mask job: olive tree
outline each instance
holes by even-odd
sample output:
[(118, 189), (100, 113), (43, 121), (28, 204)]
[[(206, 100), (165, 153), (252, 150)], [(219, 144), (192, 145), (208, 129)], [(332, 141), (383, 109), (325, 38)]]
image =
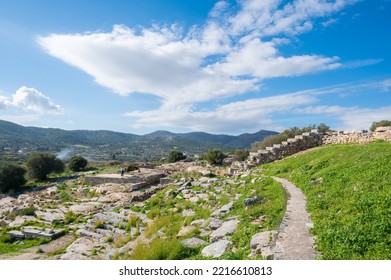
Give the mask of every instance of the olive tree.
[(26, 164), (28, 168), (28, 173), (30, 178), (35, 180), (42, 181), (46, 179), (48, 174), (55, 172), (64, 172), (64, 163), (53, 154), (49, 153), (32, 153), (29, 157)]
[(18, 188), (24, 185), (26, 181), (25, 176), (26, 170), (18, 165), (10, 164), (6, 163), (8, 164), (1, 164), (0, 167), (0, 191), (1, 193), (5, 193), (9, 191), (9, 190), (13, 190)]

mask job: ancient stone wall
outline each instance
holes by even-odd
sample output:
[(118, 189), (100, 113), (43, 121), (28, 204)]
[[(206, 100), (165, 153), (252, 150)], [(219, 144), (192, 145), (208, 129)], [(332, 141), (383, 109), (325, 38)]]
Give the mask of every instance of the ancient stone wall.
[(251, 152), (248, 158), (247, 163), (248, 166), (254, 166), (272, 162), (305, 150), (318, 146), (332, 144), (367, 143), (380, 140), (391, 142), (391, 127), (378, 127), (375, 132), (368, 132), (364, 131), (360, 132), (332, 132), (325, 134), (320, 134), (317, 130), (313, 130), (309, 133), (304, 133), (281, 143), (273, 145), (273, 147), (268, 147), (264, 150), (259, 150), (256, 152)]
[(92, 176), (87, 176), (84, 178), (86, 183), (99, 184), (109, 183), (122, 184), (128, 184), (128, 191), (134, 191), (146, 186), (160, 182), (160, 179), (166, 176), (166, 174), (159, 172), (154, 172), (154, 173), (138, 175), (129, 175), (121, 177), (118, 175), (114, 175), (110, 176), (108, 174)]
[(260, 165), (265, 163), (269, 163), (283, 158), (287, 156), (292, 155), (301, 151), (321, 145), (322, 145), (322, 141), (323, 135), (316, 130), (311, 130), (313, 131), (307, 133), (303, 133), (287, 140), (279, 144), (274, 144), (273, 147), (268, 147), (264, 150), (259, 150), (256, 152), (251, 152), (248, 158), (247, 164), (251, 166)]
[(391, 142), (391, 127), (378, 127), (375, 132), (334, 132), (324, 135), (323, 140), (323, 145), (332, 144), (341, 144), (358, 143), (362, 144), (372, 142), (377, 140), (381, 140)]

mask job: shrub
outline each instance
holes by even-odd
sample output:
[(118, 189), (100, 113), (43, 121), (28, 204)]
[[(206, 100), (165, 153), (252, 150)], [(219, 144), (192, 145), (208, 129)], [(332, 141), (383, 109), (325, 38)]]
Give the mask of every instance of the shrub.
[(221, 165), (226, 157), (226, 155), (219, 149), (214, 149), (205, 153), (202, 157), (202, 159), (204, 159), (211, 164), (216, 164)]
[(87, 159), (83, 158), (85, 157), (77, 156), (73, 156), (70, 160), (69, 164), (69, 168), (73, 171), (77, 172), (80, 171), (86, 167), (88, 163)]
[(26, 181), (24, 176), (26, 172), (26, 170), (19, 166), (12, 164), (4, 164), (0, 165), (0, 192), (3, 193), (7, 192), (10, 190), (16, 189), (24, 185)]
[(249, 151), (247, 150), (237, 150), (233, 152), (235, 162), (236, 161), (242, 161), (246, 160), (246, 159), (249, 155)]
[(138, 164), (134, 163), (129, 163), (126, 168), (126, 171), (129, 172), (134, 171), (139, 169), (139, 168)]
[(29, 156), (27, 163), (29, 176), (31, 179), (35, 179), (39, 181), (42, 181), (46, 179), (48, 174), (55, 172), (64, 172), (64, 163), (53, 154), (47, 153), (34, 153)]
[(376, 130), (377, 127), (386, 126), (391, 126), (391, 121), (386, 120), (382, 120), (378, 122), (373, 122), (370, 128), (370, 132), (371, 130), (372, 132)]
[(168, 162), (173, 163), (184, 159), (187, 157), (180, 151), (174, 150), (170, 152), (168, 156)]

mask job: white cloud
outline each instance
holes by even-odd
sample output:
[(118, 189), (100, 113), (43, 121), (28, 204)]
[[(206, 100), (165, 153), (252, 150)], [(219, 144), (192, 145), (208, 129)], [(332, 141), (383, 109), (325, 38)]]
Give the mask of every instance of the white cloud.
[[(278, 44), (272, 39), (261, 39), (265, 36), (304, 32), (304, 30), (313, 28), (308, 19), (340, 10), (350, 1), (339, 0), (334, 3), (313, 0), (295, 1), (281, 6), (281, 1), (259, 1), (249, 0), (240, 2), (240, 9), (234, 15), (227, 2), (219, 1), (210, 13), (210, 17), (203, 26), (194, 26), (186, 33), (176, 26), (160, 26), (156, 25), (151, 28), (143, 28), (139, 31), (122, 25), (115, 25), (111, 32), (94, 32), (82, 34), (54, 34), (38, 38), (39, 44), (50, 54), (84, 71), (93, 77), (97, 83), (123, 95), (139, 92), (154, 94), (170, 102), (179, 98), (188, 103), (218, 99), (254, 90), (262, 79), (286, 76), (296, 76), (341, 67), (337, 57), (324, 57), (320, 55), (308, 55), (285, 57), (278, 52)], [(215, 91), (216, 87), (212, 80), (216, 80), (219, 90)], [(286, 32), (291, 29), (296, 32)]]
[[(272, 0), (243, 0), (232, 6), (229, 1), (219, 1), (209, 13), (209, 17), (203, 25), (195, 26), (185, 31), (176, 25), (168, 26), (155, 25), (150, 28), (143, 27), (138, 30), (121, 25), (115, 25), (110, 32), (99, 31), (80, 34), (54, 34), (39, 37), (37, 41), (47, 53), (91, 75), (97, 83), (121, 95), (128, 95), (134, 93), (148, 93), (160, 97), (161, 107), (155, 110), (140, 112), (130, 112), (125, 115), (135, 118), (136, 127), (176, 127), (181, 126), (195, 130), (222, 131), (230, 127), (244, 128), (244, 122), (256, 118), (261, 125), (271, 123), (268, 114), (314, 102), (314, 95), (299, 94), (294, 97), (283, 95), (292, 104), (287, 104), (278, 96), (271, 99), (257, 99), (223, 105), (209, 111), (192, 111), (195, 105), (204, 102), (219, 100), (261, 89), (262, 80), (279, 77), (292, 77), (341, 68), (345, 65), (337, 56), (326, 57), (321, 54), (311, 54), (284, 56), (280, 51), (281, 45), (289, 43), (291, 37), (311, 30), (316, 23), (315, 19), (321, 18), (324, 23), (332, 15), (358, 0), (296, 0), (292, 1)], [(376, 62), (372, 60), (362, 63), (356, 62), (356, 67)], [(272, 99), (280, 101), (279, 107), (272, 105)]]
[(283, 94), (278, 96), (254, 99), (244, 101), (234, 102), (219, 106), (213, 110), (203, 111), (193, 111), (191, 106), (183, 106), (179, 107), (163, 106), (156, 110), (141, 112), (130, 112), (125, 116), (137, 118), (134, 128), (145, 127), (149, 127), (153, 128), (157, 124), (161, 127), (184, 127), (196, 131), (201, 130), (205, 131), (224, 132), (228, 132), (234, 130), (241, 132), (247, 131), (255, 127), (261, 127), (271, 129), (275, 129), (275, 125), (271, 122), (271, 115), (277, 113), (286, 112), (300, 106), (311, 104), (317, 101), (315, 93), (297, 92), (299, 93)]
[(337, 119), (341, 121), (340, 130), (368, 130), (372, 123), (376, 121), (383, 120), (391, 120), (391, 106), (387, 106), (378, 108), (365, 108), (353, 107), (331, 106), (317, 106), (313, 107), (309, 107), (299, 111), (302, 113), (311, 114), (315, 114), (328, 115)]
[(49, 114), (61, 114), (63, 111), (61, 107), (53, 103), (50, 98), (46, 96), (37, 90), (33, 88), (29, 88), (22, 86), (9, 98), (4, 96), (0, 96), (0, 110), (8, 109), (20, 111), (32, 112), (42, 114), (46, 113)]

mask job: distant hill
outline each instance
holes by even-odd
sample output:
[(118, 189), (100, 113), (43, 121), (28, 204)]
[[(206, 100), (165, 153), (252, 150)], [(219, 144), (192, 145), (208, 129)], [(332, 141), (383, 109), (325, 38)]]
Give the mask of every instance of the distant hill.
[(173, 149), (178, 149), (189, 154), (199, 154), (213, 148), (219, 148), (225, 151), (241, 148), (249, 148), (253, 142), (258, 141), (269, 135), (277, 134), (275, 132), (262, 130), (253, 134), (244, 134), (237, 136), (208, 134), (203, 132), (179, 133), (174, 133), (167, 131), (160, 130), (146, 135), (139, 135), (102, 130), (93, 131), (87, 130), (66, 130), (50, 128), (26, 127), (10, 122), (0, 120), (0, 156), (3, 151), (17, 151), (23, 149), (23, 151), (45, 151), (58, 152), (65, 148), (70, 149), (75, 153), (81, 154), (95, 160), (106, 159), (119, 159), (139, 161), (145, 161), (158, 160), (165, 156)]
[(178, 133), (174, 133), (167, 131), (159, 130), (152, 133), (145, 135), (151, 137), (162, 137), (164, 138), (175, 137), (175, 136), (195, 141), (213, 143), (221, 145), (225, 145), (229, 146), (233, 148), (249, 148), (253, 142), (259, 141), (268, 136), (278, 134), (278, 133), (273, 131), (261, 130), (253, 134), (247, 133), (236, 136), (227, 135), (223, 134), (216, 135), (203, 132)]

